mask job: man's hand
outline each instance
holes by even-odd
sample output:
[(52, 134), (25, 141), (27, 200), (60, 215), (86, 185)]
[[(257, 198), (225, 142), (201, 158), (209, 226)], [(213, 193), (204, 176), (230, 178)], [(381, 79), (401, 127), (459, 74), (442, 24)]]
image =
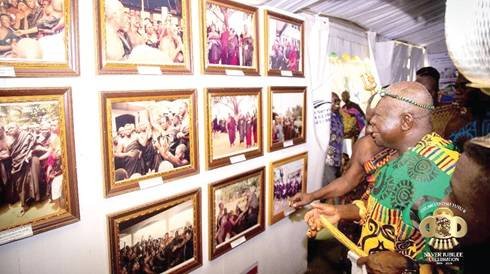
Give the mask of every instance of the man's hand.
[(313, 200), (313, 195), (308, 193), (296, 193), (289, 201), (289, 202), (291, 205), (291, 207), (298, 208), (308, 204), (312, 202)]
[(401, 273), (406, 269), (408, 258), (407, 258), (400, 254), (392, 251), (381, 251), (368, 256), (359, 258), (357, 262), (358, 266), (366, 265), (368, 273), (382, 274)]
[(324, 204), (313, 204), (313, 209), (306, 213), (304, 219), (309, 227), (307, 234), (308, 237), (315, 237), (317, 232), (321, 230), (323, 226), (320, 220), (320, 214), (326, 217), (328, 221), (335, 225), (338, 223), (341, 218), (340, 214), (338, 212), (336, 207), (332, 205)]

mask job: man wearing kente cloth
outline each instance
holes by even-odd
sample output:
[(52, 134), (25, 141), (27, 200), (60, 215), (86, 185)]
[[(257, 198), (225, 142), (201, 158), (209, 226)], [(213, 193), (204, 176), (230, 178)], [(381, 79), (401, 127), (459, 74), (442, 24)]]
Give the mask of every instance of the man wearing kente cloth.
[(384, 165), (376, 174), (376, 182), (367, 202), (357, 201), (350, 205), (314, 205), (314, 209), (305, 215), (305, 219), (312, 230), (318, 230), (318, 215), (325, 215), (329, 221), (335, 224), (341, 219), (359, 221), (362, 226), (361, 236), (358, 244), (369, 256), (358, 259), (358, 264), (366, 264), (369, 272), (384, 273), (398, 273), (408, 270), (416, 271), (417, 263), (425, 262), (424, 254), (430, 248), (420, 233), (418, 226), (421, 220), (432, 213), (435, 208), (432, 204), (442, 199), (447, 193), (451, 176), (459, 156), (451, 144), (432, 131), (431, 121), (432, 99), (425, 87), (416, 82), (402, 82), (391, 85), (386, 91), (380, 92), (374, 115), (370, 122), (372, 129), (371, 135), (377, 145), (396, 149), (400, 156)]

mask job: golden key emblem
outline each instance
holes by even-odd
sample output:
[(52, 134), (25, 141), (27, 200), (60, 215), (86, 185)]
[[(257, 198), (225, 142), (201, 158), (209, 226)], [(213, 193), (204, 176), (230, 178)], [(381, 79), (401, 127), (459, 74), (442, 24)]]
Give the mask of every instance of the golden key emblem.
[(427, 238), (430, 238), (429, 245), (439, 250), (449, 250), (458, 245), (459, 243), (456, 238), (460, 238), (465, 236), (467, 232), (467, 224), (460, 216), (454, 216), (453, 212), (448, 207), (441, 207), (434, 211), (433, 215), (424, 218), (420, 224), (419, 228), (422, 235)]

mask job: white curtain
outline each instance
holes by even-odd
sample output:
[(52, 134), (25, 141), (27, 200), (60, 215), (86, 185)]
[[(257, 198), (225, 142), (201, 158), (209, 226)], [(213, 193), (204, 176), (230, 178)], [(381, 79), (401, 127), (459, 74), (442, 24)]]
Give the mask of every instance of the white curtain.
[(421, 68), (424, 67), (424, 62), (426, 58), (425, 50), (422, 48), (412, 47), (410, 58), (410, 73), (409, 71), (410, 76), (410, 80), (413, 81), (416, 79), (416, 71)]
[(380, 79), (378, 70), (376, 66), (376, 58), (375, 53), (376, 47), (376, 32), (367, 31), (368, 48), (369, 52), (370, 68), (373, 75), (375, 79), (377, 89), (381, 88), (382, 87)]
[(376, 65), (378, 69), (381, 85), (384, 86), (401, 81), (414, 81), (416, 77), (416, 71), (424, 66), (424, 61), (426, 58), (426, 51), (422, 48), (416, 47), (393, 41), (386, 41), (382, 42), (376, 42), (375, 55)]
[(315, 134), (315, 138), (321, 148), (322, 152), (326, 152), (329, 140), (328, 139), (330, 128), (330, 103), (331, 95), (327, 87), (328, 63), (328, 55), (327, 48), (329, 36), (329, 19), (318, 16), (306, 15), (305, 29), (306, 35), (307, 47), (305, 60), (309, 70), (310, 89), (311, 89), (310, 107), (313, 111), (313, 118)]

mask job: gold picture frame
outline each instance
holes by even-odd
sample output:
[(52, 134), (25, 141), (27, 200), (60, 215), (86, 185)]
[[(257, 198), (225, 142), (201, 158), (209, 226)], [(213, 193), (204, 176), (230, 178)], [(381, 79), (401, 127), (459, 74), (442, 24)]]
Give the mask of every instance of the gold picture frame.
[(78, 32), (78, 1), (71, 0), (48, 1), (41, 4), (36, 1), (19, 1), (16, 7), (1, 7), (5, 10), (0, 10), (1, 17), (5, 16), (5, 20), (10, 20), (12, 26), (6, 30), (9, 34), (3, 39), (10, 48), (0, 51), (0, 66), (3, 67), (1, 77), (54, 77), (79, 75)]
[[(294, 211), (294, 209), (289, 206), (289, 199), (297, 193), (302, 193), (306, 192), (308, 156), (307, 151), (299, 154), (276, 161), (272, 162), (269, 167), (269, 224), (271, 225), (281, 220)], [(301, 183), (299, 185), (297, 180), (300, 179)]]
[(304, 77), (304, 21), (267, 10), (265, 10), (265, 60), (268, 60), (265, 64), (268, 76), (285, 76)]
[(105, 193), (107, 197), (135, 190), (140, 187), (139, 181), (157, 177), (167, 180), (196, 173), (199, 169), (198, 156), (196, 90), (154, 90), (152, 91), (135, 91), (101, 92), (105, 169), (106, 186)]
[(267, 120), (268, 124), (268, 148), (269, 152), (274, 151), (295, 145), (301, 144), (306, 142), (306, 129), (307, 125), (306, 121), (307, 117), (307, 96), (306, 87), (269, 87), (268, 98), (268, 116)]
[[(108, 221), (110, 240), (111, 268), (112, 273), (126, 273), (122, 271), (135, 259), (128, 258), (127, 253), (142, 243), (158, 249), (158, 255), (147, 255), (155, 258), (154, 263), (150, 267), (154, 273), (188, 273), (202, 265), (201, 217), (201, 190), (197, 189), (185, 193), (114, 214), (108, 216)], [(170, 256), (175, 259), (169, 261)]]
[(260, 71), (259, 60), (259, 48), (258, 13), (257, 8), (231, 1), (223, 0), (200, 0), (201, 8), (201, 56), (202, 72), (210, 74), (251, 75), (259, 75)]
[(71, 90), (68, 86), (60, 88), (28, 88), (0, 89), (0, 137), (2, 161), (0, 161), (2, 186), (1, 197), (0, 231), (4, 232), (24, 226), (31, 226), (33, 234), (37, 234), (79, 221), (80, 217), (78, 200), (75, 152), (72, 117)]
[(261, 88), (209, 88), (205, 90), (205, 98), (206, 158), (207, 169), (212, 169), (257, 157), (263, 155), (262, 136), (262, 92)]
[[(166, 73), (173, 74), (192, 74), (192, 68), (191, 17), (189, 0), (180, 0), (162, 1), (156, 0), (144, 1), (116, 0), (101, 0), (97, 2), (98, 70), (99, 74), (125, 74), (148, 73), (142, 71), (148, 71), (152, 74)], [(120, 17), (127, 19), (121, 21)]]
[[(252, 238), (265, 230), (264, 218), (265, 192), (265, 167), (261, 167), (217, 182), (209, 185), (209, 258), (212, 260), (231, 250), (240, 244)], [(232, 220), (236, 223), (231, 223), (231, 231), (226, 231), (221, 227), (220, 222), (227, 222)], [(228, 212), (227, 207), (233, 208)], [(229, 217), (225, 215), (229, 213)], [(230, 218), (229, 220), (223, 218)], [(243, 212), (237, 213), (239, 211)]]

